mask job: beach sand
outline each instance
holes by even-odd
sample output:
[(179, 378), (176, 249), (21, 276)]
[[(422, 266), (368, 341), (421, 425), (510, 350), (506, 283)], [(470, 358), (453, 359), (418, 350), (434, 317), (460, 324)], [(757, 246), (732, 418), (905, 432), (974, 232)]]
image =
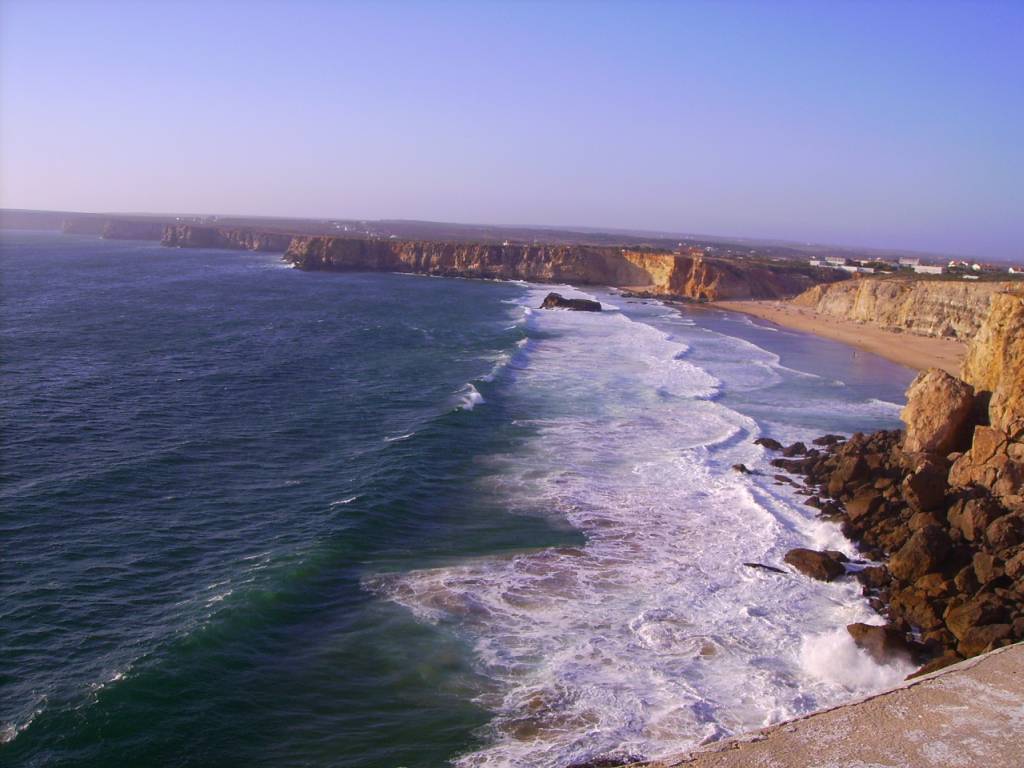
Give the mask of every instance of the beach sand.
[(957, 376), (966, 351), (966, 344), (959, 340), (921, 336), (909, 333), (902, 333), (822, 314), (808, 308), (796, 306), (786, 301), (745, 300), (741, 301), (715, 301), (708, 306), (751, 315), (783, 327), (810, 333), (848, 344), (917, 370), (936, 367)]

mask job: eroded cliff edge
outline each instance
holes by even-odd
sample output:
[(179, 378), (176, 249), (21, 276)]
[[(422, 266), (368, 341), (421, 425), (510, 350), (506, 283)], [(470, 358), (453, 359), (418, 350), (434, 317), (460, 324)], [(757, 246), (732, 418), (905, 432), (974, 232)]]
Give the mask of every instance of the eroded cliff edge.
[(822, 314), (852, 321), (868, 323), (887, 329), (905, 331), (922, 335), (969, 340), (978, 332), (987, 316), (993, 296), (1020, 284), (1009, 282), (975, 282), (959, 280), (929, 280), (917, 278), (868, 278), (813, 286), (792, 300), (794, 304), (812, 309)]
[(239, 250), (285, 252), (292, 240), (292, 235), (288, 233), (263, 231), (246, 228), (226, 228), (188, 224), (169, 224), (164, 227), (160, 239), (162, 245), (174, 247), (217, 248)]
[(798, 264), (769, 264), (741, 262), (677, 254), (581, 245), (513, 244), (509, 245), (321, 237), (295, 237), (284, 254), (285, 260), (303, 270), (407, 272), (430, 275), (617, 286), (643, 290), (653, 295), (702, 300), (729, 298), (781, 298), (792, 296), (817, 283), (841, 278), (833, 272)]
[[(803, 450), (803, 458), (778, 458), (772, 464), (805, 477), (808, 504), (821, 508), (823, 517), (837, 521), (865, 555), (886, 565), (861, 567), (856, 572), (867, 594), (887, 620), (886, 627), (849, 626), (853, 639), (882, 662), (895, 653), (934, 657), (925, 671), (1024, 639), (1024, 286), (994, 292), (981, 326), (970, 345), (959, 378), (937, 369), (924, 370), (911, 384), (901, 416), (907, 429), (814, 442), (827, 448)], [(803, 560), (786, 559), (797, 566), (834, 560), (832, 553), (795, 550)], [(833, 564), (827, 579), (847, 575), (845, 567)], [(801, 571), (815, 577), (808, 566)]]

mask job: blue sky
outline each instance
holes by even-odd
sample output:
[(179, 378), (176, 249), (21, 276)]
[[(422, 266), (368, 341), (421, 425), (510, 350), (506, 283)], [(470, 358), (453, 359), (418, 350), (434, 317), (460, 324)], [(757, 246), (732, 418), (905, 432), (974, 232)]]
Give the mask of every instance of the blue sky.
[(424, 219), (467, 222), (635, 228), (956, 252), (1024, 259), (1024, 2), (513, 3), (173, 2), (2, 0), (0, 4), (0, 202), (4, 207)]

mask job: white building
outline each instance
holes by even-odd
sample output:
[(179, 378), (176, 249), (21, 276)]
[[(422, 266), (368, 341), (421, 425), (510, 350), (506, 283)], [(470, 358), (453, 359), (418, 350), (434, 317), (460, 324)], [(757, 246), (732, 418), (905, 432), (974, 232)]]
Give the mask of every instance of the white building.
[(902, 267), (917, 267), (920, 263), (920, 259), (915, 257), (901, 257), (898, 261), (898, 265)]
[(942, 266), (922, 265), (918, 264), (913, 266), (914, 272), (918, 274), (931, 274), (938, 275), (943, 274), (944, 269)]

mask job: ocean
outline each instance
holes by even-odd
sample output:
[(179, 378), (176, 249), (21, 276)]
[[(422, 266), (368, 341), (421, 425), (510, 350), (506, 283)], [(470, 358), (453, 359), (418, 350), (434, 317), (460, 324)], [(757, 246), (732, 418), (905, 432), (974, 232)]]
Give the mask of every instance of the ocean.
[[(521, 766), (558, 768), (601, 756), (656, 757), (871, 693), (902, 679), (909, 669), (874, 665), (845, 635), (847, 622), (878, 621), (852, 581), (828, 584), (743, 566), (744, 561), (775, 565), (794, 546), (850, 548), (835, 526), (818, 520), (790, 485), (776, 483), (770, 455), (751, 441), (762, 434), (788, 441), (893, 427), (912, 371), (848, 347), (704, 307), (674, 308), (601, 290), (387, 274), (304, 273), (287, 268), (275, 254), (182, 249), (48, 233), (4, 232), (0, 241), (2, 392), (0, 619), (0, 758), (6, 766)], [(599, 299), (607, 311), (584, 313), (536, 310), (548, 290)]]

